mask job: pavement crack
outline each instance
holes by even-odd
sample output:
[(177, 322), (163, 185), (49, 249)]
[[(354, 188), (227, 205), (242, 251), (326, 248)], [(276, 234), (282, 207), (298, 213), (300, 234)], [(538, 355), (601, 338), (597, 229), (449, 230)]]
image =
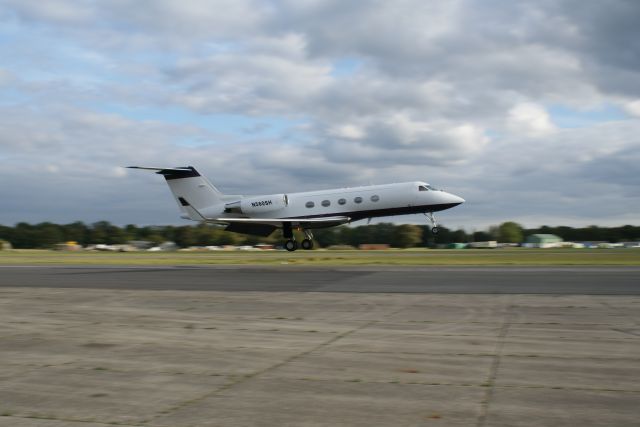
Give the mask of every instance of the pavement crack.
[(234, 380), (196, 398), (182, 402), (160, 412), (146, 420), (141, 422), (147, 423), (161, 417), (166, 416), (176, 411), (197, 403), (211, 397), (219, 394), (239, 385), (275, 370), (289, 363), (306, 356), (330, 345), (339, 340), (379, 322), (398, 313), (405, 309), (403, 307), (383, 316), (383, 319), (375, 319), (364, 323), (357, 327), (336, 335), (327, 340), (316, 345), (302, 352), (293, 355), (277, 363), (255, 372), (241, 376)]
[(482, 401), (480, 413), (476, 423), (476, 427), (484, 427), (486, 424), (488, 412), (495, 388), (495, 383), (500, 365), (501, 359), (506, 337), (513, 320), (515, 306), (509, 298), (506, 305), (501, 326), (498, 335), (494, 352), (494, 356), (491, 364), (488, 377), (486, 382), (484, 385), (486, 389), (485, 395)]
[(631, 335), (636, 337), (640, 337), (640, 333), (636, 332), (636, 331), (619, 328), (611, 328), (611, 330), (625, 334)]
[(88, 424), (94, 425), (99, 424), (110, 426), (114, 426), (139, 427), (143, 425), (138, 422), (131, 422), (103, 421), (92, 419), (80, 419), (61, 417), (45, 415), (31, 414), (27, 414), (25, 415), (2, 415), (2, 418), (9, 419), (15, 418), (16, 419), (32, 419), (54, 421), (59, 421), (67, 423), (76, 423), (77, 425)]

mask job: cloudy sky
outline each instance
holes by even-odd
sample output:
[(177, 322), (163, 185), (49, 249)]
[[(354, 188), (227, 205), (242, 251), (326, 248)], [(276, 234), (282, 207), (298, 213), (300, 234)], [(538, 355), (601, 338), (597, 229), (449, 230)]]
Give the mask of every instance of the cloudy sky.
[[(127, 165), (175, 166), (194, 165), (225, 192), (245, 194), (284, 192), (421, 179), (465, 198), (468, 203), (439, 215), (443, 225), (471, 230), (513, 219), (526, 225), (640, 224), (640, 1), (631, 0), (441, 1), (413, 0), (108, 0), (0, 0), (0, 224), (110, 220), (118, 224), (180, 224), (178, 210), (161, 176), (120, 168)], [(396, 219), (409, 222), (422, 221), (415, 216)]]

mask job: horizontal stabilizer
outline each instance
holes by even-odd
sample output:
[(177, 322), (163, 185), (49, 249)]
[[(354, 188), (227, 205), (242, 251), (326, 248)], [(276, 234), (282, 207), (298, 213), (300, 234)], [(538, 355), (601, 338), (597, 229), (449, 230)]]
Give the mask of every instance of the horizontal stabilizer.
[(157, 171), (155, 172), (164, 176), (167, 180), (174, 179), (184, 178), (199, 177), (200, 175), (193, 166), (189, 166), (185, 167), (165, 168), (152, 167), (134, 166), (129, 166), (126, 168), (136, 169)]

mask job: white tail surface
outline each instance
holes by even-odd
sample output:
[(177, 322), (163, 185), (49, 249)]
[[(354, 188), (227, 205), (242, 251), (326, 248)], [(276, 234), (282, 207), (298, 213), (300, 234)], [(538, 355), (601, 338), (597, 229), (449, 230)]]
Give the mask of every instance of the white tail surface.
[(131, 166), (129, 168), (158, 171), (156, 173), (164, 176), (171, 191), (178, 205), (183, 213), (193, 220), (199, 220), (203, 219), (192, 209), (189, 209), (189, 205), (200, 211), (215, 205), (223, 203), (223, 194), (214, 186), (192, 166), (175, 168), (162, 168)]

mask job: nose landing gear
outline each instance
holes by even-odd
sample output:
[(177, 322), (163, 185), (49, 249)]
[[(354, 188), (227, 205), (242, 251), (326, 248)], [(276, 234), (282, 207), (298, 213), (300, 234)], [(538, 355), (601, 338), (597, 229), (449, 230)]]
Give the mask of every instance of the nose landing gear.
[(434, 212), (427, 212), (423, 214), (428, 218), (432, 225), (431, 231), (433, 235), (438, 234), (439, 231), (436, 219), (434, 214), (432, 213)]

